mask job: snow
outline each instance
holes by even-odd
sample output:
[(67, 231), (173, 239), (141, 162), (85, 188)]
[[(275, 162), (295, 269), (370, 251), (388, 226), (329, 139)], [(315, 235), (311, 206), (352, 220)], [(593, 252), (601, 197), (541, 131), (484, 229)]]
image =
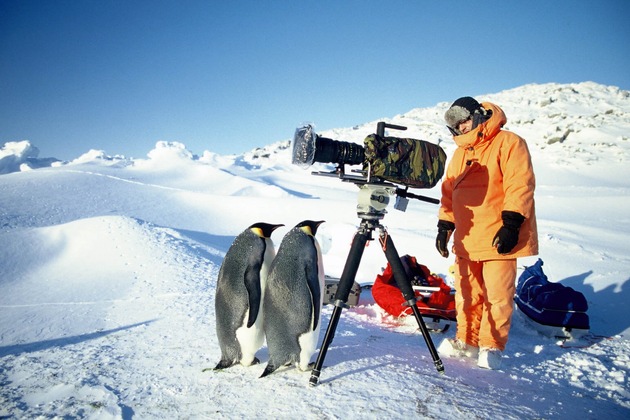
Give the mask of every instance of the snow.
[[(630, 291), (629, 213), (630, 203), (630, 92), (589, 82), (577, 84), (528, 85), (480, 98), (502, 105), (509, 119), (507, 127), (528, 139), (538, 182), (536, 197), (541, 255), (548, 278), (583, 292), (588, 301), (591, 330), (588, 346), (561, 346), (561, 341), (538, 333), (516, 312), (501, 371), (482, 370), (473, 361), (444, 358), (445, 374), (438, 374), (414, 320), (395, 320), (373, 303), (368, 289), (363, 292), (359, 306), (344, 310), (316, 388), (308, 385), (310, 375), (288, 367), (260, 380), (268, 356), (265, 346), (257, 354), (263, 363), (248, 368), (237, 366), (221, 372), (207, 371), (221, 358), (214, 325), (214, 293), (220, 264), (235, 236), (255, 221), (286, 224), (271, 236), (277, 246), (290, 228), (304, 219), (325, 220), (317, 232), (327, 275), (340, 276), (359, 220), (356, 213), (357, 186), (317, 175), (291, 164), (289, 144), (281, 142), (237, 156), (220, 156), (206, 150), (198, 156), (179, 143), (158, 142), (145, 159), (128, 159), (93, 150), (70, 162), (37, 158), (37, 149), (27, 141), (6, 143), (0, 152), (0, 325), (0, 417), (21, 418), (286, 418), (630, 418)], [(438, 206), (412, 200), (404, 214), (390, 207), (383, 221), (400, 254), (411, 254), (448, 281), (452, 258), (442, 259), (433, 247)], [(406, 132), (389, 133), (440, 142), (449, 156), (455, 147), (441, 121), (447, 102), (383, 120), (410, 127)], [(368, 286), (387, 263), (377, 242), (368, 243), (356, 280)], [(359, 142), (376, 128), (375, 121), (363, 125), (320, 133), (328, 138)], [(454, 335), (454, 329), (430, 335), (435, 344)], [(324, 306), (320, 344), (333, 307)], [(414, 193), (439, 198), (439, 187)], [(534, 264), (538, 256), (519, 260), (519, 266)], [(311, 169), (331, 168), (318, 164)]]

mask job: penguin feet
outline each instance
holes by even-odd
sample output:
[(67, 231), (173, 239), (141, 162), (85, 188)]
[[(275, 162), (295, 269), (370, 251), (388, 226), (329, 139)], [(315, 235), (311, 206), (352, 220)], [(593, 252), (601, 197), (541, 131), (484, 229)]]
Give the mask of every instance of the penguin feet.
[(305, 372), (312, 371), (315, 366), (315, 362), (310, 362), (312, 363), (309, 363), (305, 366), (301, 365), (303, 364), (298, 364), (297, 366), (300, 371)]
[(277, 367), (276, 367), (270, 363), (268, 363), (265, 369), (259, 378), (262, 378), (267, 376), (274, 372), (276, 369), (277, 371)]
[[(226, 360), (222, 359), (215, 367), (214, 370), (222, 370), (230, 367), (234, 365), (235, 363), (234, 361)], [(209, 370), (209, 367), (208, 369), (204, 369), (203, 371)]]
[[(239, 363), (239, 362), (235, 361), (227, 360), (222, 359), (215, 367), (213, 370), (222, 370), (233, 366)], [(243, 360), (239, 361), (241, 365), (246, 367), (255, 365), (260, 364), (260, 360), (256, 357), (255, 357), (248, 363), (244, 363), (244, 361)], [(209, 367), (208, 369), (204, 369), (203, 371), (210, 370)]]
[(281, 367), (290, 367), (292, 364), (292, 362), (287, 362), (282, 365), (278, 365), (274, 362), (269, 361), (264, 371), (260, 377), (258, 378), (261, 378), (269, 375), (274, 372)]
[(246, 365), (243, 366), (252, 366), (260, 364), (260, 360), (256, 357), (254, 357), (250, 363)]
[(254, 358), (242, 359), (241, 359), (240, 363), (241, 365), (246, 367), (260, 364), (260, 360), (256, 357), (252, 357)]

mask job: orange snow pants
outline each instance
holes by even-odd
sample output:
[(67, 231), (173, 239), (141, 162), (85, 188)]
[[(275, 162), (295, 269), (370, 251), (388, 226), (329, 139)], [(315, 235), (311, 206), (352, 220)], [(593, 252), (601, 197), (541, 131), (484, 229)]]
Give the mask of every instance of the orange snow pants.
[(516, 259), (477, 261), (472, 261), (456, 256), (455, 267), (456, 308), (457, 330), (456, 337), (472, 346), (481, 347), (496, 348), (503, 351), (507, 343), (513, 310), (516, 273)]

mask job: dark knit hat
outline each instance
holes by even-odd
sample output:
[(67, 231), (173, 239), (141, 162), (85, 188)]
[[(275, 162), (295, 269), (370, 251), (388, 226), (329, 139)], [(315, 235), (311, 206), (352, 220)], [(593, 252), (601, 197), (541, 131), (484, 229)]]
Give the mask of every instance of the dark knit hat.
[(485, 110), (481, 106), (478, 101), (471, 97), (462, 97), (457, 99), (446, 112), (444, 117), (448, 127), (456, 130), (459, 123), (472, 117), (476, 113), (481, 114), (485, 114)]

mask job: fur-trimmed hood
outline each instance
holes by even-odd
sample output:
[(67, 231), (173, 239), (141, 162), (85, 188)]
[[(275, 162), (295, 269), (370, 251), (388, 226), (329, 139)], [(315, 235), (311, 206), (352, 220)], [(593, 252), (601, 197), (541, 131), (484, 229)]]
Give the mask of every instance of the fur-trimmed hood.
[(491, 114), (489, 118), (485, 121), (466, 134), (454, 135), (453, 138), (457, 146), (466, 148), (469, 147), (473, 147), (490, 140), (500, 131), (507, 121), (507, 117), (501, 108), (497, 105), (487, 102), (483, 102), (481, 105), (487, 112)]

